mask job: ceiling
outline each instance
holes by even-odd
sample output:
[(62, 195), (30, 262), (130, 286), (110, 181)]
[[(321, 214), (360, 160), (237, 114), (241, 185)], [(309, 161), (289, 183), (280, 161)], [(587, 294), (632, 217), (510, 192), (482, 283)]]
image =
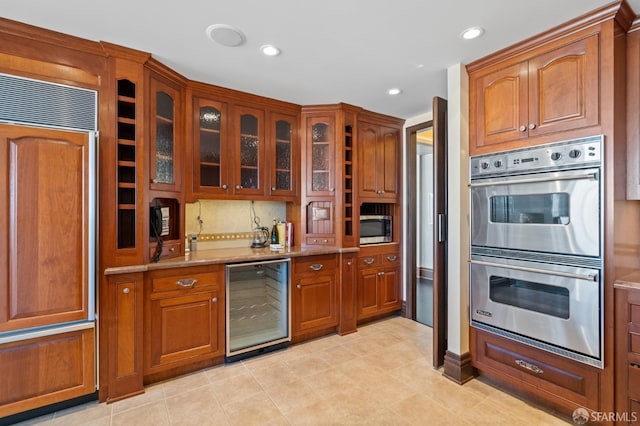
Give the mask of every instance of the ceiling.
[[(446, 68), (459, 63), (465, 64), (612, 2), (608, 0), (539, 0), (535, 1), (473, 0), (436, 1), (420, 0), (326, 0), (322, 2), (294, 0), (187, 0), (170, 2), (153, 0), (112, 0), (99, 4), (85, 0), (2, 0), (1, 17), (93, 40), (102, 40), (151, 53), (160, 61), (191, 79), (304, 105), (344, 102), (406, 119), (430, 112), (432, 96), (446, 97)], [(208, 26), (219, 23), (231, 25), (245, 33), (246, 41), (238, 47), (223, 46), (208, 39), (205, 32)], [(485, 27), (484, 37), (467, 42), (459, 37), (462, 30), (472, 26)], [(268, 43), (275, 44), (283, 51), (279, 57), (266, 57), (259, 53), (259, 47)], [(397, 96), (387, 95), (387, 89), (397, 87), (403, 91)], [(640, 13), (640, 0), (629, 0), (633, 10)]]

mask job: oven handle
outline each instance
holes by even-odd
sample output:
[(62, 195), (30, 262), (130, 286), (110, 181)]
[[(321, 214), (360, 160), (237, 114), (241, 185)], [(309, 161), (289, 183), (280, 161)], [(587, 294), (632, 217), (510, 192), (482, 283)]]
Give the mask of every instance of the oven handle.
[(564, 277), (582, 280), (596, 282), (598, 281), (598, 273), (580, 274), (569, 273), (567, 272), (555, 271), (519, 266), (509, 265), (483, 261), (471, 260), (470, 263), (473, 264), (491, 267), (500, 268), (510, 269), (515, 270), (526, 272), (538, 273), (557, 276), (562, 276)]
[(470, 183), (468, 187), (481, 187), (502, 185), (521, 184), (556, 181), (573, 180), (580, 180), (587, 179), (599, 181), (599, 172), (586, 173), (570, 174), (559, 176), (539, 178), (530, 178), (484, 182), (478, 182)]

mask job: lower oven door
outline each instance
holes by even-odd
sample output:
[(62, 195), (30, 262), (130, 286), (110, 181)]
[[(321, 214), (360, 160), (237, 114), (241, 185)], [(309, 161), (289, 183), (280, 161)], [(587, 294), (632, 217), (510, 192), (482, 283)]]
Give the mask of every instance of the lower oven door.
[(589, 364), (601, 366), (602, 337), (601, 322), (601, 288), (599, 271), (592, 269), (480, 256), (474, 256), (471, 261), (470, 271), (471, 291), (471, 319), (474, 326), (492, 331), (538, 347), (565, 355), (567, 350), (588, 356), (595, 360)]
[(598, 257), (600, 253), (600, 213), (601, 187), (599, 168), (541, 173), (517, 176), (476, 179), (471, 184), (471, 245), (477, 246), (559, 253), (571, 253), (575, 255)]

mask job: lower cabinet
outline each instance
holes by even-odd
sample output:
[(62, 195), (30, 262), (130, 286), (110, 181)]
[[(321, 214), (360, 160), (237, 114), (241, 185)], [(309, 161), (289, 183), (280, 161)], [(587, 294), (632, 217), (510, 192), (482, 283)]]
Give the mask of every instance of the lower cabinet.
[(146, 277), (144, 356), (144, 372), (145, 376), (166, 371), (219, 357), (224, 356), (224, 274), (222, 265), (157, 271), (150, 271)]
[(102, 318), (106, 323), (106, 339), (102, 340), (107, 352), (106, 360), (107, 366), (107, 386), (101, 386), (99, 398), (110, 402), (144, 392), (143, 379), (142, 343), (143, 339), (143, 273), (138, 273), (125, 274), (108, 276), (107, 295), (107, 300), (103, 303), (104, 311)]
[(314, 332), (335, 328), (339, 321), (339, 291), (337, 279), (337, 266), (336, 255), (325, 255), (311, 256), (294, 259), (293, 287), (291, 292), (292, 320), (292, 336), (295, 337)]
[(95, 336), (94, 329), (90, 328), (20, 341), (0, 345), (0, 424), (3, 417), (93, 393), (96, 389), (95, 378)]
[(599, 369), (591, 366), (556, 355), (472, 327), (471, 338), (473, 365), (484, 375), (534, 399), (543, 401), (563, 413), (569, 415), (576, 409), (582, 407), (598, 412), (599, 396)]
[(616, 399), (616, 412), (627, 415), (625, 424), (640, 424), (640, 282), (635, 288), (622, 286), (616, 283), (615, 295), (616, 305), (616, 323), (615, 327), (616, 339), (616, 387), (615, 391)]
[(362, 248), (358, 257), (357, 314), (358, 320), (396, 311), (402, 308), (400, 266), (400, 256), (396, 244), (391, 247), (383, 246), (374, 246)]
[(339, 335), (349, 334), (356, 331), (357, 323), (357, 253), (353, 252), (351, 253), (344, 253), (340, 255), (341, 272), (340, 281), (340, 294), (339, 298), (340, 302), (340, 320), (338, 330)]

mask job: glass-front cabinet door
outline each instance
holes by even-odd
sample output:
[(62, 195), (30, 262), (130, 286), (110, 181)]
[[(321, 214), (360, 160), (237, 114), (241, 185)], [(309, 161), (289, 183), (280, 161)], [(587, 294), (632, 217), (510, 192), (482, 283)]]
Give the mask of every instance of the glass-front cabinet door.
[(234, 118), (235, 135), (234, 139), (235, 151), (234, 194), (239, 195), (264, 195), (265, 183), (264, 174), (265, 152), (264, 119), (265, 115), (263, 110), (241, 106), (235, 106), (234, 111)]
[(334, 174), (335, 162), (335, 122), (332, 116), (324, 117), (312, 117), (308, 118), (307, 127), (307, 184), (307, 195), (335, 195), (335, 178)]
[(194, 132), (193, 137), (193, 193), (228, 193), (230, 176), (228, 172), (229, 167), (228, 132), (227, 122), (228, 114), (227, 104), (202, 98), (194, 98), (193, 113)]
[(149, 177), (151, 190), (176, 191), (181, 191), (180, 151), (180, 137), (182, 130), (180, 126), (181, 97), (180, 89), (157, 79), (152, 76), (150, 80), (151, 101), (150, 152), (150, 168)]
[(297, 145), (292, 141), (296, 140), (297, 119), (295, 116), (276, 113), (270, 114), (271, 137), (272, 145), (269, 153), (271, 166), (270, 185), (270, 194), (275, 196), (279, 195), (284, 196), (296, 196), (297, 167), (299, 155)]

